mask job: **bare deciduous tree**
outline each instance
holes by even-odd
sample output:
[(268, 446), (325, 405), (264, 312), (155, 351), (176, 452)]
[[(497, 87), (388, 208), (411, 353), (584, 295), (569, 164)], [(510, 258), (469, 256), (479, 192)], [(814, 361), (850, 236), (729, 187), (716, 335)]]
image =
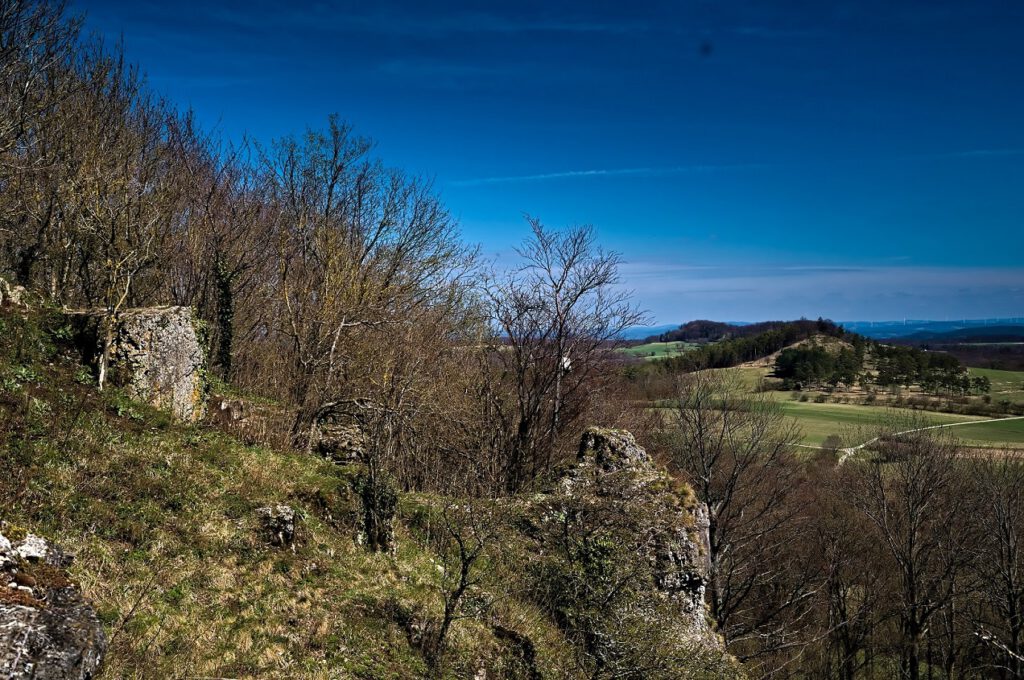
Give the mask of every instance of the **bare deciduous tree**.
[(969, 506), (963, 502), (966, 487), (963, 467), (958, 458), (958, 445), (946, 430), (913, 429), (922, 426), (920, 422), (905, 422), (901, 419), (887, 429), (889, 433), (898, 432), (903, 434), (882, 434), (874, 448), (875, 458), (859, 463), (853, 489), (854, 504), (874, 527), (888, 559), (883, 568), (892, 572), (896, 583), (894, 615), (900, 626), (899, 652), (901, 657), (901, 673), (912, 680), (919, 680), (925, 639), (932, 621), (954, 598), (956, 585), (968, 561), (974, 536), (964, 518)]
[(427, 655), (431, 668), (436, 670), (443, 657), (452, 625), (459, 620), (480, 617), (488, 610), (493, 601), (479, 589), (481, 582), (481, 562), (495, 545), (500, 524), (500, 514), (493, 503), (467, 502), (462, 504), (448, 503), (442, 508), (438, 546), (438, 553), (441, 559), (440, 580), (438, 592), (443, 603), (443, 612), (430, 641)]
[(791, 546), (806, 528), (804, 507), (790, 499), (801, 478), (791, 458), (792, 446), (800, 440), (797, 425), (786, 419), (776, 403), (762, 394), (749, 394), (731, 373), (706, 370), (680, 377), (676, 402), (670, 417), (668, 440), (673, 466), (691, 482), (698, 499), (708, 507), (710, 579), (707, 596), (711, 614), (734, 653), (747, 659), (802, 642), (800, 625), (816, 585)]
[(366, 157), (371, 145), (332, 118), (326, 132), (309, 132), (303, 143), (293, 140), (279, 141), (264, 161), (273, 179), (273, 201), (278, 220), (275, 227), (277, 274), (280, 306), (278, 331), (288, 339), (295, 370), (291, 397), (300, 407), (295, 434), (305, 432), (338, 399), (340, 386), (350, 382), (349, 350), (355, 332), (378, 328), (383, 342), (391, 326), (415, 322), (415, 314), (446, 296), (471, 258), (456, 237), (455, 223), (432, 191), (429, 182), (408, 178)]
[(579, 420), (607, 377), (603, 370), (624, 329), (642, 322), (646, 315), (630, 302), (630, 292), (621, 289), (618, 270), (622, 258), (616, 253), (603, 251), (597, 244), (594, 230), (588, 226), (573, 227), (562, 232), (547, 229), (536, 219), (529, 219), (532, 234), (517, 251), (523, 263), (508, 274), (492, 274), (484, 290), (498, 336), (485, 353), (491, 381), (486, 392), (498, 433), (496, 445), (506, 489), (512, 491), (522, 488), (553, 465), (560, 435)]
[(1004, 677), (1021, 677), (1024, 672), (1024, 552), (1024, 460), (1021, 456), (1007, 453), (1001, 460), (975, 462), (972, 466), (972, 491), (978, 502), (979, 519), (983, 529), (977, 557), (973, 561), (973, 568), (977, 572), (980, 593), (984, 603), (975, 619), (973, 632), (991, 650), (994, 661), (990, 667)]

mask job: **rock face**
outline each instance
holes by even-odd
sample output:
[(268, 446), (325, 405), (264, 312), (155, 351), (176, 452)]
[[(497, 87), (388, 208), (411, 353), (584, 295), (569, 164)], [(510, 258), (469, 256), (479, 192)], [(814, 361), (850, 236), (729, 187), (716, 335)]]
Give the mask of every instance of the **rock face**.
[(319, 436), (314, 447), (317, 453), (338, 464), (346, 464), (362, 461), (366, 445), (365, 437), (360, 427), (355, 424), (331, 424), (320, 425)]
[(707, 508), (694, 499), (690, 490), (676, 482), (654, 464), (650, 457), (629, 432), (600, 428), (590, 428), (583, 434), (576, 464), (562, 475), (555, 493), (544, 502), (556, 515), (568, 508), (623, 518), (619, 525), (640, 558), (647, 562), (655, 590), (672, 602), (691, 637), (714, 648), (721, 643), (711, 629), (704, 602), (709, 566), (707, 556), (708, 529)]
[(107, 643), (102, 627), (93, 610), (82, 598), (63, 570), (71, 563), (72, 557), (44, 539), (30, 534), (23, 539), (13, 543), (0, 534), (0, 677), (12, 680), (87, 680), (95, 677), (101, 664)]
[(7, 305), (17, 307), (23, 307), (27, 305), (27, 300), (28, 294), (26, 290), (23, 286), (11, 284), (0, 277), (0, 306)]
[(296, 513), (292, 507), (285, 505), (270, 506), (258, 508), (256, 511), (261, 523), (262, 529), (266, 537), (272, 545), (283, 547), (292, 546), (294, 542)]
[[(112, 383), (125, 388), (132, 397), (171, 412), (179, 421), (194, 422), (203, 418), (206, 410), (206, 355), (199, 336), (196, 318), (191, 308), (178, 306), (129, 309), (122, 311), (114, 329), (114, 340), (111, 348), (110, 379)], [(103, 315), (96, 312), (71, 313), (79, 331), (79, 341), (94, 362), (101, 352)]]
[(646, 474), (654, 472), (651, 459), (644, 449), (637, 444), (632, 434), (624, 431), (592, 427), (583, 433), (578, 456), (578, 463), (582, 466), (594, 466), (607, 473), (627, 469)]

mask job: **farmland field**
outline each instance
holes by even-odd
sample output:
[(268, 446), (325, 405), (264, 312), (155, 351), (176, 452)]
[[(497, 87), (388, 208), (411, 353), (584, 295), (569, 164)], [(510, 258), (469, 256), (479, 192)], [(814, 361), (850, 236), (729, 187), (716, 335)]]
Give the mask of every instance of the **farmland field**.
[(966, 444), (971, 446), (1003, 448), (1024, 448), (1024, 419), (1016, 420), (984, 421), (956, 427), (955, 434)]
[[(905, 418), (923, 426), (959, 424), (953, 428), (953, 434), (968, 446), (975, 447), (1024, 449), (1024, 420), (999, 421), (982, 416), (974, 416), (892, 407), (884, 405), (843, 404), (796, 400), (792, 391), (771, 391), (766, 396), (777, 401), (785, 414), (798, 422), (803, 434), (802, 445), (819, 446), (831, 435), (841, 436), (844, 445), (855, 445), (872, 436), (876, 427), (889, 418)], [(993, 383), (993, 398), (1007, 398), (999, 389), (1019, 384), (1015, 380), (1024, 378), (1024, 373), (983, 369), (971, 369), (972, 375), (987, 375)], [(730, 369), (716, 369), (735, 374), (742, 389), (754, 390), (759, 381), (771, 372), (767, 367), (739, 367)]]
[(647, 360), (661, 359), (679, 355), (684, 352), (697, 346), (696, 344), (684, 342), (654, 342), (621, 349), (620, 351), (630, 356)]
[[(780, 405), (786, 415), (796, 419), (804, 433), (803, 445), (819, 446), (830, 435), (835, 434), (845, 439), (870, 438), (870, 430), (892, 417), (904, 417), (918, 421), (924, 426), (988, 420), (980, 417), (872, 406), (789, 401), (781, 401)], [(964, 438), (973, 425), (955, 428), (957, 436)], [(845, 445), (857, 444), (861, 441), (843, 441)], [(1019, 444), (1024, 444), (1024, 431), (1019, 438)]]
[(1008, 399), (1015, 402), (1024, 402), (1024, 371), (1012, 371), (978, 368), (971, 367), (969, 371), (972, 377), (988, 377), (991, 382), (991, 395), (993, 400)]

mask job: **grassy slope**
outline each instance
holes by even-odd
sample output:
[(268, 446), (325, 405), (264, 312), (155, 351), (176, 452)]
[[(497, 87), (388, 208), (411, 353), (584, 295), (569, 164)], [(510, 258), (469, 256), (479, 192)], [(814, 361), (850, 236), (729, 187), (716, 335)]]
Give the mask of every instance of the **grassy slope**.
[[(216, 430), (175, 425), (164, 415), (133, 403), (111, 389), (102, 394), (87, 383), (89, 375), (54, 347), (49, 339), (62, 333), (57, 325), (42, 333), (29, 321), (0, 313), (0, 516), (8, 533), (26, 530), (47, 535), (78, 555), (72, 573), (105, 622), (112, 643), (103, 678), (259, 677), (264, 678), (399, 678), (423, 676), (426, 665), (399, 622), (411, 611), (432, 616), (440, 612), (435, 556), (401, 524), (398, 529), (400, 547), (396, 556), (368, 554), (353, 542), (356, 506), (351, 495), (351, 472), (308, 455), (248, 447)], [(557, 674), (571, 654), (557, 631), (530, 607), (509, 596), (494, 613), (506, 625), (527, 633), (536, 644), (538, 664)], [(446, 677), (472, 677), (471, 659), (497, 658), (500, 642), (480, 623), (464, 620), (453, 629), (454, 647)], [(254, 509), (268, 503), (291, 503), (302, 515), (296, 551), (271, 548), (257, 532)], [(401, 503), (409, 517), (422, 511), (418, 498), (406, 496)], [(497, 583), (509, 578), (493, 566), (486, 582)]]

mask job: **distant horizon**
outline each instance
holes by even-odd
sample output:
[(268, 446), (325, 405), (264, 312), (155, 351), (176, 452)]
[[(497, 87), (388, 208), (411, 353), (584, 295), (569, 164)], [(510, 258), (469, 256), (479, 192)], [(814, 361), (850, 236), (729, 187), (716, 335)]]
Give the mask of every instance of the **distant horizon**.
[(989, 322), (1009, 322), (1009, 325), (1024, 325), (1024, 316), (1012, 317), (946, 318), (947, 319), (919, 318), (863, 319), (836, 319), (828, 316), (821, 315), (812, 317), (807, 316), (792, 318), (773, 318), (734, 320), (697, 317), (676, 323), (672, 322), (658, 323), (642, 326), (637, 326), (633, 328), (651, 328), (667, 326), (677, 326), (696, 321), (711, 321), (735, 325), (746, 325), (778, 321), (790, 321), (804, 319), (814, 320), (819, 318), (839, 324), (846, 323), (890, 324), (907, 323), (956, 323), (985, 325)]
[[(832, 319), (823, 315), (821, 318), (845, 327), (852, 325), (887, 326), (936, 324), (970, 326), (1024, 326), (1024, 316), (1016, 317), (1005, 317), (997, 318), (993, 317), (972, 319), (893, 319), (877, 320), (855, 319)], [(792, 319), (771, 318), (754, 320), (724, 320), (705, 318), (688, 319), (677, 323), (673, 322), (655, 324), (643, 326), (635, 326), (625, 329), (624, 334), (634, 340), (640, 333), (650, 331), (652, 335), (676, 329), (682, 326), (695, 321), (710, 321), (734, 325), (750, 325), (758, 323), (781, 322), (795, 321), (801, 319), (816, 319), (820, 317), (799, 317)]]

